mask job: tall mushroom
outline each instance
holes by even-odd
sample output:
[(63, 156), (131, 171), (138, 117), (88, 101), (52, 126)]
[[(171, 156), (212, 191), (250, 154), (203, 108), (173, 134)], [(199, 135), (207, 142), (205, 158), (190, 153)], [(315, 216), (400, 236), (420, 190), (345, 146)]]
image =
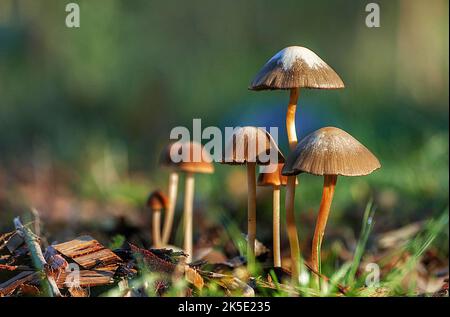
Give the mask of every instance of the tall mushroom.
[[(233, 165), (246, 165), (247, 171), (248, 205), (247, 203), (248, 212), (247, 253), (247, 266), (250, 271), (254, 269), (255, 259), (254, 255), (256, 235), (256, 165), (267, 165), (279, 162), (283, 163), (284, 159), (276, 143), (268, 132), (260, 128), (248, 126), (236, 129), (230, 139), (226, 140), (225, 152), (221, 163)], [(272, 156), (276, 152), (276, 157)], [(275, 159), (277, 162), (271, 161)]]
[(147, 206), (149, 207), (152, 212), (152, 241), (155, 248), (162, 248), (161, 237), (161, 232), (160, 228), (161, 224), (161, 214), (162, 210), (166, 211), (168, 204), (168, 199), (166, 195), (162, 192), (158, 190), (152, 192), (148, 198), (147, 202)]
[[(290, 90), (290, 97), (286, 117), (286, 126), (289, 144), (291, 151), (295, 148), (297, 141), (295, 122), (295, 115), (300, 88), (308, 88), (329, 89), (344, 88), (344, 84), (341, 79), (332, 68), (313, 52), (305, 47), (295, 46), (290, 46), (280, 51), (271, 58), (263, 67), (256, 76), (248, 89), (255, 90)], [(294, 282), (298, 282), (299, 274), (300, 252), (297, 229), (295, 222), (294, 208), (295, 188), (295, 178), (289, 176), (288, 180), (286, 196), (286, 214), (287, 230), (291, 251), (291, 256), (293, 264), (292, 270)]]
[(273, 255), (274, 267), (281, 267), (280, 237), (280, 186), (286, 186), (287, 182), (287, 176), (282, 175), (281, 173), (284, 163), (278, 163), (275, 170), (273, 172), (265, 173), (260, 173), (257, 182), (258, 186), (268, 186), (272, 187), (273, 200), (272, 204), (273, 216)]
[(319, 210), (312, 245), (312, 254), (311, 258), (313, 270), (319, 271), (320, 266), (319, 259), (321, 245), (333, 197), (338, 175), (347, 176), (361, 176), (370, 174), (375, 170), (381, 167), (380, 162), (367, 148), (346, 132), (338, 128), (332, 127), (325, 127), (314, 132), (302, 139), (293, 152), (289, 154), (287, 161), (282, 171), (282, 175), (295, 175), (304, 172), (316, 175), (324, 176), (324, 181), (322, 198)]
[(179, 171), (184, 172), (185, 176), (185, 186), (184, 207), (183, 222), (184, 240), (183, 247), (184, 251), (187, 255), (187, 260), (188, 264), (192, 260), (193, 250), (193, 213), (194, 195), (195, 181), (194, 174), (199, 173), (206, 174), (210, 174), (214, 172), (214, 167), (210, 156), (200, 143), (194, 142), (177, 142), (172, 145), (171, 152), (173, 154), (177, 153), (182, 156), (182, 160), (179, 162), (174, 162), (171, 159), (173, 165), (175, 165)]
[(168, 204), (167, 209), (165, 215), (162, 234), (161, 241), (162, 245), (168, 245), (171, 234), (176, 204), (178, 188), (179, 176), (177, 167), (172, 161), (170, 157), (170, 152), (172, 147), (174, 143), (169, 143), (163, 150), (160, 156), (159, 163), (163, 166), (172, 168), (172, 169), (169, 175), (168, 198)]

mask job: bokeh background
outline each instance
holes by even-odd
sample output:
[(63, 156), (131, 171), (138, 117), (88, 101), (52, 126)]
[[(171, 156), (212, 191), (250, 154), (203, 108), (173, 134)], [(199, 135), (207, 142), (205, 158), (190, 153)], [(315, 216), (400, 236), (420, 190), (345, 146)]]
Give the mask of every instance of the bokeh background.
[[(449, 113), (448, 0), (422, 0), (378, 1), (381, 9), (381, 28), (366, 28), (366, 1), (313, 1), (285, 0), (209, 1), (79, 0), (82, 27), (74, 29), (65, 27), (65, 5), (71, 1), (0, 0), (0, 232), (11, 230), (13, 216), (29, 214), (31, 207), (39, 211), (46, 234), (53, 240), (63, 240), (87, 232), (107, 239), (117, 232), (129, 235), (140, 231), (140, 243), (149, 246), (149, 216), (144, 204), (148, 193), (156, 188), (167, 189), (168, 172), (157, 165), (159, 153), (168, 140), (171, 127), (178, 126), (192, 127), (192, 118), (201, 118), (203, 126), (230, 126), (247, 125), (279, 127), (281, 149), (288, 150), (284, 122), (288, 94), (282, 91), (254, 92), (247, 90), (250, 81), (267, 59), (285, 46), (300, 45), (312, 49), (337, 71), (347, 86), (342, 90), (302, 90), (297, 117), (299, 137), (321, 127), (332, 125), (348, 131), (375, 153), (383, 168), (369, 176), (339, 179), (324, 249), (336, 243), (351, 244), (358, 236), (365, 205), (372, 199), (377, 207), (373, 240), (380, 233), (429, 219), (442, 213), (448, 205)], [(245, 232), (246, 206), (245, 170), (241, 167), (216, 165), (216, 174), (197, 177), (195, 208), (196, 241), (199, 246), (216, 241), (203, 233), (232, 225)], [(298, 221), (303, 248), (308, 249), (321, 194), (322, 178), (304, 174), (301, 178), (296, 197)], [(269, 189), (258, 189), (258, 239), (271, 245), (271, 195)], [(437, 250), (448, 258), (448, 231)], [(177, 224), (181, 215), (183, 190), (182, 177), (178, 197)], [(287, 239), (283, 235), (283, 246), (287, 253)], [(173, 243), (180, 243), (180, 229), (177, 237)]]

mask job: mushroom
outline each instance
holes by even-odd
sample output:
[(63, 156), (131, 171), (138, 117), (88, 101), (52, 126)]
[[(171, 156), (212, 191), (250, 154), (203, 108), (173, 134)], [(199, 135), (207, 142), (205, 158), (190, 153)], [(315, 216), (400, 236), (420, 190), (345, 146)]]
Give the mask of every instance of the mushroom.
[(272, 187), (273, 197), (273, 207), (272, 205), (273, 213), (273, 249), (274, 267), (281, 267), (280, 237), (280, 186), (286, 186), (287, 182), (287, 176), (282, 175), (281, 173), (284, 163), (278, 163), (275, 171), (268, 173), (260, 173), (257, 182), (258, 186), (268, 186)]
[[(226, 141), (226, 145), (222, 163), (233, 165), (246, 165), (247, 171), (248, 205), (247, 203), (248, 212), (247, 253), (247, 267), (250, 271), (254, 269), (255, 259), (256, 221), (256, 165), (265, 165), (274, 164), (278, 162), (284, 162), (284, 158), (276, 143), (268, 132), (260, 128), (248, 126), (237, 128), (234, 132), (232, 137)], [(268, 160), (263, 156), (268, 155), (272, 155), (276, 153), (276, 158), (272, 156)], [(274, 158), (277, 162), (273, 162)]]
[(168, 203), (168, 199), (166, 195), (162, 192), (157, 190), (152, 192), (149, 197), (147, 201), (147, 206), (151, 209), (152, 213), (152, 238), (153, 244), (155, 248), (159, 248), (162, 246), (161, 241), (161, 232), (160, 228), (161, 224), (161, 211), (167, 209)]
[[(214, 167), (210, 156), (200, 143), (194, 142), (177, 142), (172, 144), (169, 155), (170, 164), (176, 166), (177, 170), (185, 173), (185, 185), (184, 208), (183, 222), (184, 240), (183, 248), (185, 253), (187, 254), (187, 264), (192, 260), (193, 248), (193, 211), (194, 195), (195, 181), (194, 174), (198, 173), (209, 174), (214, 173)], [(182, 160), (179, 162), (173, 162), (170, 153), (174, 154), (178, 154), (182, 156)]]
[(174, 214), (176, 205), (178, 186), (179, 176), (177, 167), (172, 161), (170, 157), (170, 152), (172, 147), (174, 143), (169, 143), (163, 150), (160, 156), (160, 160), (159, 161), (160, 165), (173, 168), (169, 175), (168, 200), (168, 204), (167, 209), (165, 215), (162, 234), (161, 241), (162, 245), (168, 245), (171, 234), (173, 224)]
[[(295, 116), (300, 87), (307, 88), (329, 89), (344, 88), (344, 84), (335, 71), (313, 52), (305, 47), (295, 46), (290, 46), (280, 51), (271, 58), (263, 67), (256, 76), (248, 89), (255, 90), (275, 90), (277, 89), (290, 90), (290, 97), (286, 117), (286, 126), (289, 144), (291, 151), (295, 148), (297, 141), (295, 122)], [(291, 257), (294, 264), (292, 268), (293, 277), (294, 281), (298, 281), (299, 275), (300, 251), (294, 212), (295, 184), (296, 179), (289, 177), (288, 180), (286, 196), (286, 216), (287, 230), (291, 251)]]
[(320, 264), (320, 249), (333, 197), (338, 175), (347, 176), (361, 176), (370, 174), (375, 170), (381, 167), (380, 163), (376, 157), (364, 146), (349, 134), (341, 129), (333, 127), (325, 127), (313, 132), (307, 136), (298, 144), (293, 152), (289, 154), (287, 161), (282, 171), (282, 175), (296, 175), (303, 172), (309, 173), (315, 175), (324, 176), (324, 181), (322, 197), (317, 219), (312, 245), (312, 254), (311, 259), (313, 269), (319, 272)]

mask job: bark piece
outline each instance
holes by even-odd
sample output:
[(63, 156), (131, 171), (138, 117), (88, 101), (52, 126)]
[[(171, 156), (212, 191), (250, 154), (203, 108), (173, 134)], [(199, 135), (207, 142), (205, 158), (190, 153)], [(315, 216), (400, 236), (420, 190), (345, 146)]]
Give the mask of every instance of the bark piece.
[(159, 257), (151, 251), (139, 248), (129, 243), (131, 252), (132, 252), (136, 255), (138, 260), (142, 260), (145, 265), (149, 270), (153, 272), (157, 272), (171, 274), (176, 270), (176, 264), (163, 259)]

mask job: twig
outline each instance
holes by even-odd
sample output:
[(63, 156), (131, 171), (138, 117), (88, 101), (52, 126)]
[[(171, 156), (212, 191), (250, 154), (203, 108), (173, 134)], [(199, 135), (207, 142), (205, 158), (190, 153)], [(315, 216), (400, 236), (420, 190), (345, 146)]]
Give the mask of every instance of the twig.
[(0, 264), (0, 270), (11, 271), (30, 271), (31, 269), (30, 267), (22, 265), (15, 266), (15, 265)]
[(30, 252), (34, 265), (38, 271), (39, 271), (47, 278), (42, 278), (42, 284), (45, 291), (45, 288), (48, 292), (48, 295), (51, 296), (61, 297), (61, 294), (53, 277), (47, 272), (46, 268), (48, 266), (44, 257), (36, 236), (31, 232), (29, 228), (24, 227), (18, 216), (14, 220), (14, 224), (17, 231), (24, 239)]
[(39, 238), (41, 234), (41, 226), (40, 215), (39, 211), (35, 208), (31, 208), (31, 213), (33, 214), (34, 220), (34, 229), (35, 233)]

